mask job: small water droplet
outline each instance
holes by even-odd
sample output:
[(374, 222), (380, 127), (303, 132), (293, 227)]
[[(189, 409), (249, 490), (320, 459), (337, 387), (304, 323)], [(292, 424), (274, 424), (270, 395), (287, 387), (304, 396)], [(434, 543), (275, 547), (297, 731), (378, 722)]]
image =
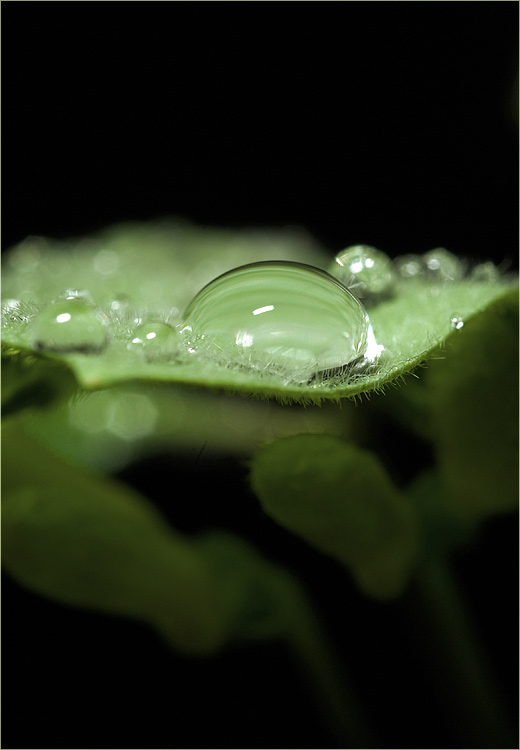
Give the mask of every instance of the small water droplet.
[(422, 256), (415, 254), (406, 254), (395, 258), (393, 263), (395, 270), (399, 277), (405, 280), (418, 279), (422, 277), (425, 271), (424, 262)]
[(182, 346), (182, 340), (178, 331), (169, 325), (163, 322), (148, 322), (140, 325), (135, 329), (127, 346), (128, 350), (138, 352), (149, 361), (165, 361), (177, 359)]
[(52, 302), (35, 315), (31, 328), (31, 335), (34, 349), (66, 353), (65, 352), (93, 353), (101, 351), (106, 345), (108, 341), (108, 326), (106, 317), (95, 307), (88, 292), (73, 290), (68, 290), (64, 296)]
[(189, 348), (227, 366), (249, 367), (259, 372), (278, 373), (291, 382), (309, 382), (317, 371), (333, 370), (363, 359), (367, 350), (371, 328), (367, 313), (359, 301), (336, 279), (325, 272), (303, 264), (280, 261), (270, 261), (241, 266), (218, 277), (200, 291), (185, 311), (182, 330)]
[(131, 301), (129, 297), (123, 294), (121, 294), (116, 298), (111, 301), (110, 306), (110, 310), (111, 312), (123, 315), (128, 315), (130, 311), (131, 305)]
[(352, 294), (366, 302), (376, 302), (389, 295), (392, 291), (395, 280), (395, 275), (390, 258), (383, 252), (373, 247), (366, 245), (357, 245), (346, 248), (337, 254), (334, 261), (329, 268), (329, 273), (339, 279), (349, 290)]
[(427, 281), (442, 282), (448, 282), (460, 280), (463, 275), (463, 267), (459, 259), (452, 253), (444, 248), (436, 248), (423, 255), (423, 259)]
[(499, 280), (500, 274), (498, 269), (493, 262), (489, 261), (476, 265), (471, 272), (471, 278), (476, 281), (487, 282), (495, 282)]
[(452, 328), (459, 330), (460, 329), (464, 326), (464, 321), (462, 317), (458, 315), (453, 315), (450, 320), (450, 324)]

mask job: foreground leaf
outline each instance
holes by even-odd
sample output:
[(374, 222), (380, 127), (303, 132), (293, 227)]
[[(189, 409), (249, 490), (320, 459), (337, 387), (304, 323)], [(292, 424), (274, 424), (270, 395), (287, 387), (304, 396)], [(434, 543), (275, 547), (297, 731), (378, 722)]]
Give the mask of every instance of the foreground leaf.
[(234, 234), (222, 230), (204, 231), (183, 225), (136, 225), (111, 230), (94, 238), (61, 247), (41, 240), (23, 243), (8, 256), (3, 295), (9, 298), (4, 314), (3, 343), (29, 357), (33, 342), (34, 325), (41, 309), (58, 295), (70, 288), (87, 290), (110, 327), (109, 343), (103, 349), (98, 340), (94, 351), (86, 352), (80, 343), (77, 350), (54, 351), (46, 356), (67, 362), (82, 389), (95, 389), (136, 381), (188, 384), (285, 400), (315, 403), (376, 391), (414, 369), (455, 333), (451, 320), (455, 317), (465, 321), (510, 292), (511, 284), (500, 280), (485, 282), (467, 279), (449, 284), (404, 281), (397, 283), (392, 297), (368, 310), (376, 341), (384, 350), (378, 361), (371, 367), (327, 379), (298, 384), (280, 373), (247, 369), (197, 356), (161, 358), (151, 361), (127, 349), (138, 321), (157, 320), (176, 326), (182, 319), (183, 311), (197, 291), (216, 276), (238, 265), (263, 260), (289, 260), (307, 263), (322, 269), (329, 265), (330, 257), (302, 235), (246, 233)]
[(6, 570), (22, 585), (57, 602), (142, 620), (157, 630), (170, 646), (185, 653), (206, 655), (237, 641), (283, 640), (292, 651), (315, 690), (334, 731), (345, 741), (371, 748), (354, 698), (347, 690), (303, 591), (291, 574), (263, 559), (248, 543), (228, 533), (212, 532), (191, 538), (178, 534), (143, 497), (121, 484), (63, 462), (24, 434), (15, 420), (8, 419), (3, 429), (2, 559)]

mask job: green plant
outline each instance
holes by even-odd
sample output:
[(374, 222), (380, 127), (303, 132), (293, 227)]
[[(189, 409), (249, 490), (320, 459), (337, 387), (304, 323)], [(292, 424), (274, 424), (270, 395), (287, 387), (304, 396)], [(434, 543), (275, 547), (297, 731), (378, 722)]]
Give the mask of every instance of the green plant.
[[(62, 603), (137, 619), (151, 625), (178, 652), (195, 655), (213, 654), (237, 642), (284, 640), (305, 668), (339, 741), (357, 747), (377, 747), (352, 686), (340, 672), (300, 581), (239, 536), (217, 530), (189, 536), (176, 531), (141, 494), (108, 476), (138, 457), (161, 450), (180, 452), (196, 445), (248, 461), (251, 486), (265, 513), (283, 527), (344, 567), (363, 595), (376, 602), (397, 601), (414, 585), (428, 610), (427, 622), (439, 641), (456, 710), (469, 738), (477, 736), (488, 747), (505, 747), (510, 731), (449, 575), (450, 551), (470, 543), (488, 517), (515, 512), (517, 500), (517, 396), (518, 296), (515, 279), (500, 277), (492, 265), (447, 274), (433, 264), (432, 278), (393, 278), (391, 292), (365, 294), (369, 314), (329, 277), (295, 265), (283, 266), (286, 277), (258, 313), (275, 309), (294, 290), (302, 306), (290, 313), (284, 352), (268, 338), (256, 360), (245, 344), (238, 359), (227, 345), (225, 321), (232, 319), (233, 335), (239, 330), (243, 300), (272, 286), (272, 260), (327, 268), (328, 256), (304, 235), (203, 231), (178, 222), (117, 227), (89, 240), (62, 244), (31, 237), (7, 255), (3, 287), (3, 565), (25, 587)], [(410, 466), (405, 479), (398, 480), (381, 449), (381, 426), (387, 419), (431, 445), (434, 460), (426, 470)], [(210, 288), (200, 311), (188, 303), (202, 286), (235, 266), (270, 261), (227, 276)], [(334, 345), (353, 319), (349, 361), (334, 360)], [(314, 326), (319, 334), (307, 352), (300, 335)], [(335, 315), (343, 303), (352, 308), (338, 327)]]

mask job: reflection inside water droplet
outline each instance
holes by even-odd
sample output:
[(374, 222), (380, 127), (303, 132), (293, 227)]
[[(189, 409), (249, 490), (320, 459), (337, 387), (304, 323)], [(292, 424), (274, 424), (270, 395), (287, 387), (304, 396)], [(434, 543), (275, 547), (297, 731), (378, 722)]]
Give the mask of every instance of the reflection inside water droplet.
[(95, 307), (88, 292), (81, 292), (74, 290), (68, 290), (62, 298), (57, 299), (35, 315), (31, 325), (31, 339), (35, 349), (65, 353), (70, 352), (93, 353), (101, 351), (106, 345), (108, 341), (108, 327), (106, 317)]
[(133, 333), (127, 347), (129, 351), (139, 352), (149, 361), (165, 361), (177, 359), (182, 346), (182, 341), (179, 332), (166, 323), (160, 322), (147, 322), (137, 327)]
[(290, 382), (307, 383), (319, 372), (334, 370), (365, 359), (371, 332), (368, 316), (362, 305), (342, 284), (325, 272), (303, 264), (279, 261), (273, 261), (242, 266), (218, 277), (199, 292), (185, 311), (182, 332), (190, 349), (226, 366), (251, 368), (260, 373), (278, 373)]
[(385, 297), (389, 296), (393, 288), (395, 280), (395, 275), (390, 258), (386, 254), (375, 248), (367, 245), (356, 245), (347, 248), (336, 255), (335, 259), (329, 268), (329, 272), (338, 279), (357, 297), (368, 303), (373, 303)]

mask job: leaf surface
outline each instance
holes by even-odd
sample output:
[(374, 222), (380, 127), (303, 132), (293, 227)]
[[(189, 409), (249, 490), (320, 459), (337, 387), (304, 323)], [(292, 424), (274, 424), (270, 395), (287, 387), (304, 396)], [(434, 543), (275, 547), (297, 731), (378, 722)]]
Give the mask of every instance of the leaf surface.
[(309, 403), (350, 398), (380, 389), (411, 371), (454, 335), (451, 318), (458, 317), (466, 321), (512, 291), (513, 282), (500, 280), (484, 282), (467, 279), (449, 284), (433, 284), (420, 281), (398, 281), (392, 298), (368, 309), (376, 341), (385, 349), (373, 367), (302, 385), (279, 373), (241, 368), (198, 356), (173, 356), (168, 360), (149, 361), (127, 348), (138, 321), (157, 320), (178, 326), (191, 299), (208, 281), (238, 265), (265, 260), (291, 260), (327, 269), (331, 257), (302, 233), (234, 233), (222, 230), (204, 230), (176, 224), (139, 224), (113, 228), (93, 238), (62, 244), (30, 238), (8, 254), (3, 280), (4, 309), (3, 324), (3, 345), (7, 355), (15, 351), (18, 357), (29, 356), (32, 348), (31, 329), (41, 308), (69, 288), (87, 290), (110, 325), (109, 345), (97, 353), (74, 352), (42, 353), (53, 360), (64, 363), (74, 374), (81, 388), (92, 390), (138, 381), (193, 385), (268, 398)]

